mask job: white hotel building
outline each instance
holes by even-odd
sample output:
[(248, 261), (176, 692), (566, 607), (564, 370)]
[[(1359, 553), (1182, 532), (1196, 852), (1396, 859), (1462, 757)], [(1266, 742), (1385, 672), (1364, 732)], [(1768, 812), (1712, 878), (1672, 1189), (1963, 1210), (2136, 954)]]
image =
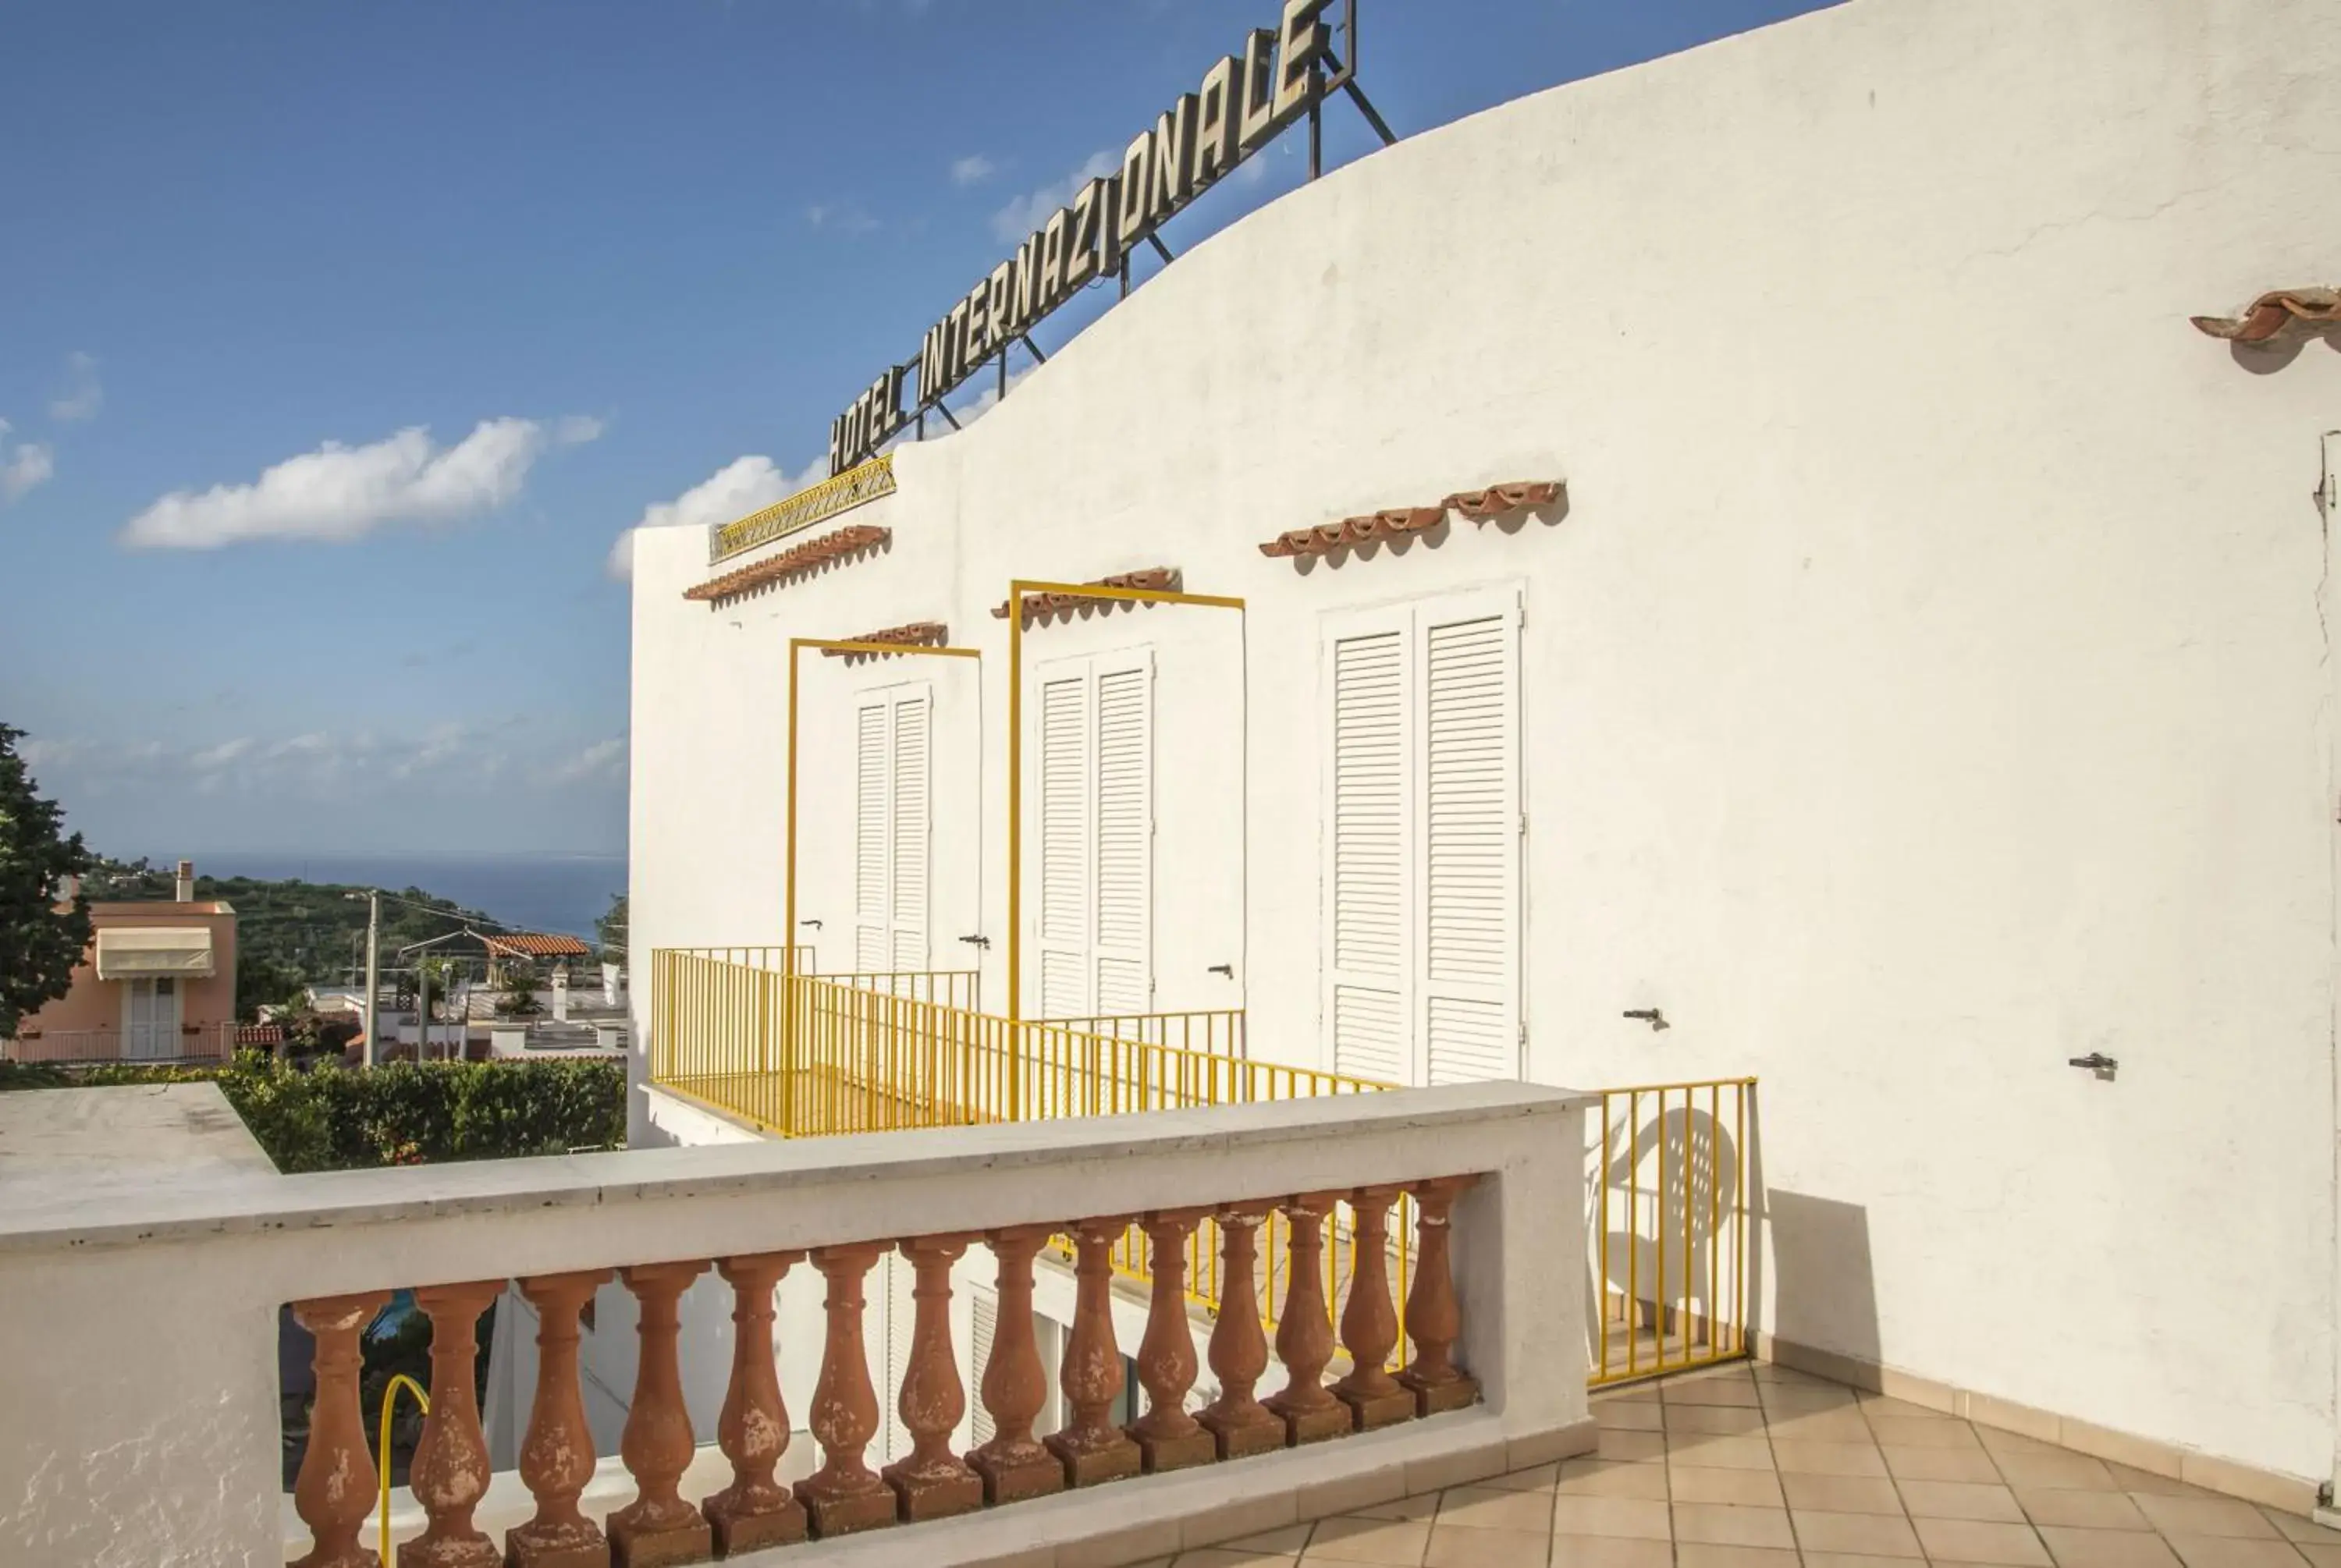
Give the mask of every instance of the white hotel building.
[[(2315, 294), (2269, 305), (2234, 344), (2193, 325), (2276, 291), (2341, 283), (2341, 15), (2313, 0), (1861, 0), (1410, 135), (1192, 244), (961, 432), (893, 447), (892, 494), (723, 560), (698, 531), (645, 531), (635, 550), (632, 915), (638, 948), (802, 941), (819, 971), (976, 969), (991, 1011), (1006, 997), (1007, 715), (1021, 695), (1022, 1015), (1032, 1018), (1244, 1008), (1251, 1057), (1411, 1085), (1512, 1077), (1577, 1087), (1758, 1077), (1749, 1311), (1759, 1351), (1843, 1371), (1886, 1368), (1974, 1411), (2197, 1456), (2192, 1474), (2306, 1499), (2333, 1474), (2336, 1445), (2336, 694), (2330, 541), (2341, 368)], [(790, 638), (854, 639), (910, 625), (981, 658), (802, 658), (798, 932), (783, 929)], [(1022, 693), (1010, 691), (1008, 584), (1151, 574), (1227, 607), (1091, 603), (1026, 621)], [(754, 569), (851, 527), (847, 542)]]

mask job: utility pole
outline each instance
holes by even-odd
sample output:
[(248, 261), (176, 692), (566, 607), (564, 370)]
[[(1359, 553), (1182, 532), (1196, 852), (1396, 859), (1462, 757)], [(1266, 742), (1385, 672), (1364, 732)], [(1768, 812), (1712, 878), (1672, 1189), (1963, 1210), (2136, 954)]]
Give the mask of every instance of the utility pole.
[(430, 1015), (430, 979), (427, 957), (417, 955), (415, 965), (418, 1034), (415, 1061), (418, 1065), (426, 1059)]
[(365, 997), (364, 1012), (365, 1029), (363, 1060), (365, 1067), (371, 1068), (378, 1061), (379, 1014), (379, 892), (370, 889), (367, 894), (369, 916), (366, 941)]

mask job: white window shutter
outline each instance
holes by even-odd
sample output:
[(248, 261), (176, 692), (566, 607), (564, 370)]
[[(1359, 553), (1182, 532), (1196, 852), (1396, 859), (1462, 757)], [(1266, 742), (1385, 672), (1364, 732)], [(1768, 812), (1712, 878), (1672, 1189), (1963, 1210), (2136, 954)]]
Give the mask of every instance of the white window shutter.
[(1332, 707), (1326, 810), (1328, 866), (1324, 947), (1334, 1071), (1401, 1084), (1412, 1078), (1410, 1030), (1412, 950), (1409, 917), (1414, 875), (1408, 774), (1411, 751), (1410, 629), (1404, 610), (1354, 618), (1328, 640), (1327, 660)]
[(1423, 1026), (1425, 1075), (1430, 1084), (1518, 1077), (1519, 773), (1517, 689), (1517, 614), (1500, 612), (1442, 620), (1423, 617), (1424, 670)]
[(923, 687), (895, 697), (891, 705), (892, 731), (890, 750), (892, 795), (888, 917), (890, 931), (889, 968), (903, 972), (927, 970), (930, 962), (931, 791), (931, 700)]
[(1094, 674), (1095, 734), (1094, 1010), (1102, 1015), (1141, 1013), (1151, 1010), (1151, 661), (1142, 650), (1134, 655), (1099, 660)]
[(1089, 1013), (1090, 898), (1090, 697), (1087, 661), (1068, 661), (1045, 667), (1041, 684), (1039, 785), (1041, 994), (1039, 1017), (1079, 1017)]
[(883, 698), (864, 699), (856, 712), (855, 969), (864, 972), (882, 971), (889, 967), (888, 908), (890, 900), (891, 830), (889, 710)]

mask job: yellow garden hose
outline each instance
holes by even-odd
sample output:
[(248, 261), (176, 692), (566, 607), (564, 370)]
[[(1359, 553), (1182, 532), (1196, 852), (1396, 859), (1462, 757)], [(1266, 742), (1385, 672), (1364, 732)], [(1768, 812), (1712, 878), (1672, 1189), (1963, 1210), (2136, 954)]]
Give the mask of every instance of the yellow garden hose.
[(380, 1557), (385, 1568), (392, 1563), (390, 1516), (391, 1430), (393, 1406), (401, 1384), (409, 1390), (427, 1418), (430, 1407), (428, 1394), (421, 1384), (405, 1374), (393, 1374), (385, 1388), (381, 1411), (378, 1444), (380, 1487)]

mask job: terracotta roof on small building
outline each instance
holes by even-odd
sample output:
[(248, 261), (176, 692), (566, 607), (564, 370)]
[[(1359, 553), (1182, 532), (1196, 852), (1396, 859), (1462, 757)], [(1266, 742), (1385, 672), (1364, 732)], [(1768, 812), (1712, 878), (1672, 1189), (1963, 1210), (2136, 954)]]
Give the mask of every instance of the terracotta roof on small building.
[(735, 596), (815, 571), (822, 566), (850, 558), (889, 542), (892, 530), (873, 523), (844, 527), (771, 557), (687, 589), (683, 593), (685, 600), (711, 601)]
[[(917, 621), (877, 630), (861, 633), (840, 640), (907, 647), (941, 646), (948, 641), (948, 629), (945, 623), (938, 621)], [(831, 648), (822, 650), (825, 657), (878, 657), (852, 650)]]
[(481, 938), (490, 955), (499, 957), (549, 958), (590, 956), (592, 949), (588, 944), (574, 937), (554, 934), (520, 933), (482, 934)]
[[(1082, 586), (1136, 589), (1161, 591), (1179, 591), (1181, 576), (1176, 568), (1158, 567), (1087, 581)], [(1070, 592), (1053, 593), (1029, 593), (1023, 596), (1023, 615), (1027, 620), (1058, 613), (1085, 605), (1110, 607), (1117, 600)], [(1008, 601), (1004, 600), (991, 611), (995, 619), (1007, 619), (1010, 612)]]
[(2341, 324), (2341, 289), (2315, 287), (2271, 292), (2261, 296), (2236, 317), (2197, 316), (2191, 319), (2196, 327), (2207, 334), (2227, 341), (2256, 345), (2267, 342), (2296, 324), (2320, 328)]

